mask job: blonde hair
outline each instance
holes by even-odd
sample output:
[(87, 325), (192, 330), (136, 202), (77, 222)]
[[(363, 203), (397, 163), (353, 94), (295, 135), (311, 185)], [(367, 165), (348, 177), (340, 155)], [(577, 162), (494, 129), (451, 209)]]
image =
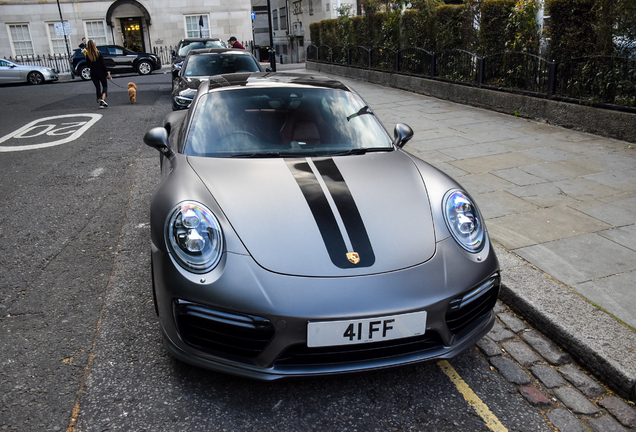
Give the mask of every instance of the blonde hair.
[(91, 62), (95, 62), (100, 54), (100, 53), (97, 49), (95, 44), (93, 40), (91, 38), (87, 43), (86, 51), (86, 55)]

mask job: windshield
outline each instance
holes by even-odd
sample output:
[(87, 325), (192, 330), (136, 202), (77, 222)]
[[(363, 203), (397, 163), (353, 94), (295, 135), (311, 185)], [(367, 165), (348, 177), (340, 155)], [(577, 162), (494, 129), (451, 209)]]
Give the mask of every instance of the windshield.
[(309, 87), (275, 87), (271, 88), (238, 88), (210, 93), (203, 95), (194, 108), (183, 152), (191, 156), (220, 157), (260, 157), (319, 156), (363, 153), (369, 151), (389, 151), (393, 149), (391, 139), (373, 113), (360, 98), (348, 91)]
[(192, 55), (188, 58), (187, 63), (184, 68), (183, 75), (187, 77), (203, 76), (207, 76), (230, 73), (243, 72), (259, 72), (260, 70), (258, 66), (252, 57), (248, 55), (224, 54), (199, 54), (197, 55)]
[(216, 48), (226, 48), (225, 44), (219, 40), (209, 41), (201, 42), (203, 41), (189, 42), (184, 42), (184, 45), (180, 47), (178, 51), (178, 55), (183, 58), (187, 55), (189, 51), (193, 49)]

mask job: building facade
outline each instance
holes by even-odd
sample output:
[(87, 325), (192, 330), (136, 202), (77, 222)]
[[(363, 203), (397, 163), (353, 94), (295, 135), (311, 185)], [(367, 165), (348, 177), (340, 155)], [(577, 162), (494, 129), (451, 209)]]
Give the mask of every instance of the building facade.
[[(309, 27), (311, 23), (338, 17), (338, 11), (341, 6), (348, 5), (353, 14), (357, 9), (357, 0), (350, 1), (332, 0), (270, 0), (271, 14), (271, 21), (274, 47), (276, 51), (277, 62), (290, 63), (305, 62), (306, 47), (312, 43), (310, 37)], [(265, 5), (263, 13), (267, 14), (266, 0), (256, 0), (255, 7)], [(263, 43), (258, 41), (255, 36), (255, 43)]]
[(175, 46), (180, 39), (187, 37), (217, 37), (226, 42), (231, 35), (243, 42), (249, 42), (253, 40), (250, 0), (139, 0), (121, 0), (111, 1), (89, 0), (39, 0), (7, 0), (0, 3), (0, 57), (64, 54), (78, 47), (83, 37), (94, 40), (98, 44), (117, 44), (139, 52), (149, 52), (158, 46)]

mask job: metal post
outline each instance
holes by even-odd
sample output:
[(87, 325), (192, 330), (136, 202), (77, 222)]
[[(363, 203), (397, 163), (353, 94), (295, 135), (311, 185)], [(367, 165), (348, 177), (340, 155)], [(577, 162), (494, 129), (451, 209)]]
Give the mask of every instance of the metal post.
[(268, 18), (269, 37), (270, 45), (269, 53), (271, 70), (276, 73), (276, 61), (275, 57), (276, 53), (274, 48), (273, 39), (272, 27), (271, 10), (270, 0), (267, 0)]
[(551, 99), (554, 93), (555, 88), (556, 72), (556, 62), (550, 62), (549, 71), (548, 84), (548, 88), (547, 99)]
[(69, 62), (70, 69), (71, 79), (74, 79), (74, 73), (72, 65), (70, 52), (67, 38), (66, 33), (64, 30), (64, 22), (63, 18), (60, 4), (59, 0), (57, 0), (58, 9), (64, 35), (65, 44), (67, 52), (67, 58)]

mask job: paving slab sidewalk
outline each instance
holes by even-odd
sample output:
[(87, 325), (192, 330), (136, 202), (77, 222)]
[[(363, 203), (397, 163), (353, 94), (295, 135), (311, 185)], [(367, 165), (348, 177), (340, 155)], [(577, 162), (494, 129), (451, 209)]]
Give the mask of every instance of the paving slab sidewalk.
[(475, 199), (482, 212), (504, 270), (501, 298), (513, 309), (573, 356), (577, 361), (623, 397), (634, 400), (636, 395), (636, 149), (634, 144), (605, 138), (489, 111), (352, 79), (336, 77), (359, 92), (390, 132), (396, 123), (408, 123), (415, 131), (414, 138), (406, 145), (407, 150), (455, 178)]

